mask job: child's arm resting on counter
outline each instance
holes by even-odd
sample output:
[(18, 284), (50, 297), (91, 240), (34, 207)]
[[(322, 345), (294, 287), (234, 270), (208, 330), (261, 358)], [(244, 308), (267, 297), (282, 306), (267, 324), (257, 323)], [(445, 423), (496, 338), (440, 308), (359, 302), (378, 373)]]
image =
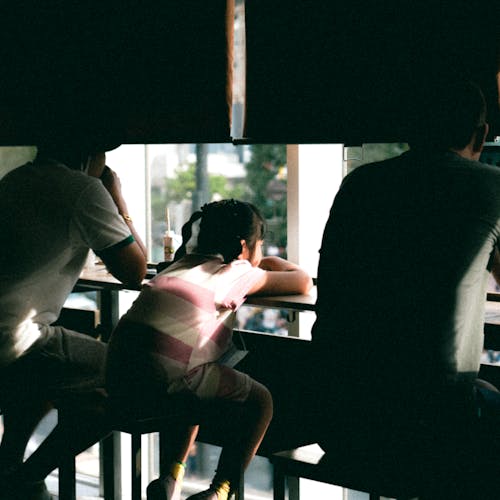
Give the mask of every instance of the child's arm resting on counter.
[(265, 294), (269, 295), (292, 294), (305, 294), (309, 292), (313, 285), (312, 279), (307, 272), (297, 265), (279, 257), (273, 256), (263, 257), (259, 265), (260, 268), (266, 271), (261, 280), (254, 285), (248, 294)]

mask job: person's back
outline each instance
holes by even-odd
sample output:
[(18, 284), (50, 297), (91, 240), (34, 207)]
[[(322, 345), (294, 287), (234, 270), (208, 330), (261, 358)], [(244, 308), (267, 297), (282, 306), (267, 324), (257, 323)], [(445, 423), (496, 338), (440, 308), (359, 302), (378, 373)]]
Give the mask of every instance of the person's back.
[[(396, 158), (360, 167), (345, 178), (335, 200), (324, 233), (318, 272), (317, 319), (312, 332), (314, 352), (329, 368), (322, 385), (325, 432), (323, 445), (330, 450), (349, 443), (350, 449), (378, 450), (396, 448), (415, 451), (429, 436), (418, 432), (433, 427), (461, 433), (475, 417), (474, 386), (478, 373), (483, 339), (484, 306), (488, 279), (500, 235), (500, 170), (477, 162), (487, 129), (480, 107), (477, 90), (466, 87), (474, 118), (462, 117), (465, 132), (457, 147), (443, 141), (444, 147), (439, 147), (438, 125), (429, 132), (428, 148), (419, 146)], [(445, 106), (435, 114), (440, 125), (451, 119)], [(465, 434), (455, 434), (456, 447), (464, 445)]]
[(24, 351), (39, 335), (39, 324), (51, 324), (55, 321), (64, 302), (71, 291), (88, 254), (89, 244), (81, 235), (78, 216), (87, 212), (86, 205), (98, 190), (99, 180), (53, 161), (42, 167), (33, 163), (22, 166), (10, 172), (0, 183), (0, 218), (2, 230), (1, 238), (3, 251), (0, 257), (0, 279), (3, 284), (0, 296), (0, 333), (1, 353), (0, 362), (10, 362), (16, 354), (13, 350)]
[(346, 179), (337, 198), (325, 232), (318, 275), (318, 318), (313, 331), (314, 343), (327, 347), (335, 373), (357, 375), (356, 383), (367, 383), (371, 390), (394, 391), (399, 387), (404, 392), (413, 385), (424, 390), (437, 383), (476, 378), (482, 343), (483, 312), (490, 254), (500, 233), (500, 173), (497, 169), (466, 160), (451, 152), (430, 157), (410, 151), (393, 160), (361, 167)]

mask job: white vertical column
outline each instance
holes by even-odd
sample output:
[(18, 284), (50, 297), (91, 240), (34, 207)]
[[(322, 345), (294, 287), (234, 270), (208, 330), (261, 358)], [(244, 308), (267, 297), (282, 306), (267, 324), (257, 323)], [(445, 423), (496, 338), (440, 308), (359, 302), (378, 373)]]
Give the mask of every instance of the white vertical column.
[(143, 241), (147, 243), (147, 229), (146, 190), (147, 178), (145, 160), (145, 152), (144, 145), (123, 145), (116, 149), (106, 153), (106, 159), (107, 163), (118, 175), (121, 181), (122, 191), (124, 197), (135, 227)]
[(152, 261), (152, 256), (151, 256), (153, 244), (152, 241), (152, 220), (151, 197), (151, 169), (149, 145), (145, 143), (144, 148), (144, 158), (145, 170), (144, 185), (145, 207), (145, 229), (146, 239), (144, 240), (146, 245), (148, 256), (147, 255), (148, 261)]
[[(287, 196), (288, 232), (287, 236), (288, 246), (287, 250), (288, 258), (308, 271), (312, 276), (316, 277), (319, 258), (319, 251), (324, 229), (333, 200), (342, 181), (343, 175), (343, 144), (326, 144), (324, 145), (288, 145), (287, 150), (287, 164), (288, 168), (287, 183)], [(310, 338), (310, 331), (315, 318), (315, 314), (299, 314), (299, 320), (290, 325), (289, 334), (306, 338)]]
[(343, 144), (327, 144), (325, 145), (291, 145), (287, 146), (288, 178), (287, 209), (288, 213), (288, 255), (289, 259), (299, 264), (314, 276), (316, 275), (319, 257), (319, 251), (323, 232), (333, 200), (342, 180), (343, 172)]

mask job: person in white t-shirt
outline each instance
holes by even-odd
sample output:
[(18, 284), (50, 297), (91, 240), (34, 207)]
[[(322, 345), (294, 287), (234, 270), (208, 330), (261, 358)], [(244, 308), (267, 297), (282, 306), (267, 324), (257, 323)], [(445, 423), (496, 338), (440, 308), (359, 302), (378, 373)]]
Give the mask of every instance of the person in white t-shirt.
[[(51, 324), (57, 320), (63, 305), (78, 279), (90, 249), (97, 254), (116, 278), (129, 285), (139, 286), (146, 273), (146, 254), (144, 246), (132, 223), (117, 175), (105, 165), (105, 152), (112, 146), (61, 144), (40, 145), (36, 159), (9, 172), (0, 182), (0, 235), (2, 251), (0, 255), (0, 405), (3, 414), (4, 431), (0, 448), (0, 498), (45, 499), (50, 498), (43, 479), (59, 465), (58, 460), (71, 446), (75, 454), (89, 447), (108, 432), (103, 417), (104, 390), (103, 373), (106, 345), (90, 337)], [(23, 462), (26, 446), (36, 426), (51, 407), (65, 408), (65, 430), (58, 425), (28, 459)]]

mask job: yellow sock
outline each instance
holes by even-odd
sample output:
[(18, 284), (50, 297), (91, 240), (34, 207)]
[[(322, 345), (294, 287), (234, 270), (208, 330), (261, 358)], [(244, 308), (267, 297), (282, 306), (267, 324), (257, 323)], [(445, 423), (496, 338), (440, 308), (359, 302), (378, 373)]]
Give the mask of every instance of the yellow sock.
[(171, 467), (170, 474), (176, 481), (182, 481), (185, 473), (185, 464), (181, 462), (178, 461), (173, 463)]
[(226, 480), (224, 480), (216, 485), (215, 488), (216, 493), (217, 491), (217, 499), (220, 500), (228, 500), (230, 491), (230, 482)]

